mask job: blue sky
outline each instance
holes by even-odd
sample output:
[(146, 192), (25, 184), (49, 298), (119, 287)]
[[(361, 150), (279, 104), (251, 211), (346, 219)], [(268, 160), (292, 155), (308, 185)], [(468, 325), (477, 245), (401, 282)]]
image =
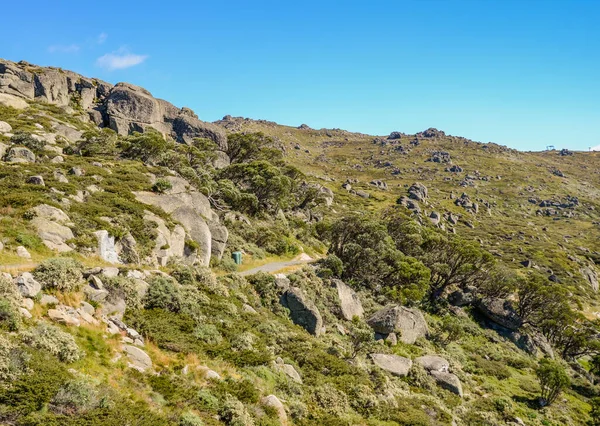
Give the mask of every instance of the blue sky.
[(294, 126), (305, 123), (315, 128), (332, 127), (383, 135), (395, 130), (412, 133), (431, 127), (483, 142), (491, 141), (524, 150), (543, 150), (547, 145), (583, 150), (600, 145), (600, 47), (600, 1), (519, 0), (323, 1), (253, 1), (137, 2), (105, 0), (99, 3), (29, 0), (26, 11), (17, 2), (4, 3), (0, 57), (16, 61), (23, 59), (36, 64), (58, 66), (115, 83), (122, 80), (145, 87), (155, 95), (179, 106), (190, 106), (203, 120), (213, 121), (227, 114), (275, 121)]

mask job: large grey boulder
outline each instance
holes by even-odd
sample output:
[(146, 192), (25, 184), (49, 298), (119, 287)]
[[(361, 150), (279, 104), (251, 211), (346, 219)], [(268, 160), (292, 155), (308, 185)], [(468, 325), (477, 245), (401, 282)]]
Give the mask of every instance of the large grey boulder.
[(386, 335), (390, 333), (394, 333), (399, 334), (399, 338), (403, 343), (414, 344), (418, 338), (425, 337), (428, 333), (428, 327), (422, 312), (415, 308), (409, 308), (402, 306), (389, 306), (377, 312), (366, 321), (376, 333), (382, 334)]
[(96, 79), (89, 79), (73, 72), (51, 67), (40, 67), (23, 62), (16, 63), (0, 59), (0, 97), (14, 97), (24, 103), (17, 106), (17, 108), (27, 108), (26, 103), (23, 99), (39, 101), (63, 107), (69, 107), (74, 98), (78, 100), (83, 110), (92, 109), (97, 101), (103, 101), (112, 86), (109, 84)]
[(333, 279), (332, 282), (337, 290), (338, 300), (340, 309), (340, 313), (343, 319), (351, 321), (355, 316), (362, 319), (364, 312), (361, 301), (355, 291), (344, 283), (344, 282), (338, 279)]
[(459, 378), (455, 375), (451, 373), (438, 371), (430, 371), (431, 376), (433, 377), (439, 386), (456, 394), (462, 398), (463, 394), (462, 386)]
[(261, 403), (262, 405), (271, 409), (275, 411), (279, 420), (279, 423), (283, 426), (287, 425), (288, 421), (287, 416), (284, 405), (282, 403), (276, 396), (271, 394), (261, 399)]
[(492, 322), (510, 330), (518, 330), (522, 324), (522, 319), (518, 316), (509, 300), (494, 298), (487, 298), (479, 300), (476, 306), (480, 313)]
[(46, 246), (52, 250), (63, 252), (71, 251), (72, 249), (66, 242), (75, 237), (69, 225), (72, 225), (69, 217), (61, 210), (49, 205), (43, 204), (29, 210), (35, 216), (31, 221), (31, 225), (36, 229), (38, 235)]
[(6, 161), (14, 163), (31, 163), (35, 162), (36, 157), (32, 151), (27, 148), (23, 147), (11, 147), (6, 155)]
[(2, 105), (10, 107), (21, 110), (28, 108), (29, 104), (24, 100), (18, 97), (8, 94), (4, 93), (0, 93), (0, 105)]
[(409, 198), (419, 201), (425, 201), (428, 197), (428, 190), (426, 186), (421, 183), (415, 183), (409, 188), (408, 193)]
[(396, 355), (384, 354), (369, 354), (375, 365), (376, 365), (380, 368), (391, 373), (393, 375), (401, 377), (407, 376), (412, 366), (412, 362), (410, 359)]
[(121, 135), (127, 135), (134, 131), (141, 132), (151, 127), (165, 135), (169, 135), (179, 142), (190, 144), (196, 138), (206, 138), (214, 141), (223, 152), (227, 149), (227, 138), (223, 129), (213, 124), (200, 121), (194, 113), (188, 108), (178, 108), (163, 100), (154, 98), (150, 92), (143, 88), (126, 83), (118, 83), (109, 93), (106, 103), (106, 113), (110, 127)]
[(302, 290), (297, 287), (291, 287), (282, 295), (281, 300), (282, 305), (290, 310), (290, 317), (294, 323), (304, 328), (310, 333), (316, 336), (320, 335), (323, 327), (323, 321), (320, 312), (311, 300), (309, 300)]
[(28, 272), (24, 272), (15, 279), (15, 283), (22, 297), (33, 298), (37, 296), (41, 290), (41, 284), (34, 278), (32, 274)]
[(152, 368), (152, 361), (148, 354), (142, 350), (135, 346), (131, 345), (124, 345), (123, 350), (128, 357), (129, 361), (129, 367), (133, 368), (141, 372), (144, 372)]
[(10, 133), (12, 130), (12, 126), (8, 123), (4, 121), (0, 121), (0, 133)]
[(437, 355), (427, 355), (416, 358), (414, 361), (417, 364), (421, 365), (426, 370), (430, 372), (432, 371), (445, 372), (449, 372), (449, 362), (445, 359)]

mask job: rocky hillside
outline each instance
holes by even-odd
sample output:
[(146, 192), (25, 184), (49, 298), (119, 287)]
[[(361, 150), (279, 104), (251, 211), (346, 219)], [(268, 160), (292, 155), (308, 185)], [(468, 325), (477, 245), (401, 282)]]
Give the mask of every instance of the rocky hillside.
[[(522, 152), (491, 143), (479, 143), (432, 128), (411, 136), (400, 132), (377, 136), (227, 116), (214, 123), (201, 122), (190, 108), (178, 108), (127, 82), (113, 85), (64, 70), (0, 60), (0, 423), (10, 425), (168, 425), (315, 425), (503, 425), (576, 425), (600, 422), (600, 389), (595, 385), (600, 371), (600, 301), (597, 295), (600, 257), (600, 153), (563, 151)], [(242, 252), (243, 264), (233, 263), (232, 252)]]

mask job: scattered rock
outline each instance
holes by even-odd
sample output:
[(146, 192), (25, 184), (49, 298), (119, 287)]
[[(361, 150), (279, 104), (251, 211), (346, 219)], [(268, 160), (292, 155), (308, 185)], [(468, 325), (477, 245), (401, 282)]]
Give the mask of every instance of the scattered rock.
[(0, 133), (9, 133), (12, 131), (12, 127), (9, 123), (2, 121), (0, 121)]
[(141, 372), (144, 372), (152, 368), (152, 362), (150, 358), (147, 353), (135, 346), (131, 345), (123, 345), (123, 350), (127, 355), (130, 362), (129, 367), (133, 368)]
[(422, 202), (426, 200), (428, 197), (428, 190), (426, 186), (421, 183), (415, 183), (409, 188), (408, 193), (409, 198)]
[(41, 290), (41, 284), (37, 281), (35, 279), (32, 274), (28, 272), (24, 272), (16, 278), (15, 283), (22, 297), (27, 298), (33, 298), (37, 296)]
[(344, 283), (344, 282), (338, 279), (333, 279), (332, 282), (336, 287), (339, 300), (340, 312), (343, 319), (350, 321), (355, 317), (362, 318), (364, 312), (361, 301), (355, 291)]
[(52, 206), (42, 204), (29, 210), (33, 213), (34, 217), (31, 221), (31, 225), (36, 228), (38, 235), (46, 246), (52, 250), (60, 252), (67, 252), (73, 250), (66, 242), (74, 238), (74, 234), (68, 225), (72, 225), (69, 217), (61, 210)]
[(402, 306), (389, 306), (377, 312), (366, 321), (376, 333), (387, 334), (395, 332), (400, 334), (399, 339), (404, 343), (413, 345), (418, 338), (425, 337), (428, 333), (428, 329), (427, 324), (423, 315), (417, 308), (409, 308)]
[(11, 147), (6, 155), (6, 161), (14, 163), (34, 163), (36, 159), (35, 155), (32, 151), (27, 148), (23, 147)]
[(522, 323), (521, 319), (514, 310), (510, 301), (509, 300), (492, 298), (488, 298), (484, 299), (481, 299), (476, 305), (480, 313), (493, 322), (502, 326), (510, 330), (518, 330)]
[(98, 242), (98, 255), (104, 260), (110, 263), (121, 263), (117, 252), (115, 246), (115, 240), (113, 236), (110, 236), (106, 230), (102, 230), (94, 232)]
[(376, 365), (380, 368), (391, 373), (391, 374), (396, 376), (403, 377), (407, 376), (412, 366), (412, 362), (410, 359), (396, 355), (382, 354), (369, 354), (375, 365)]
[(281, 425), (284, 426), (288, 424), (287, 416), (285, 408), (281, 402), (276, 396), (271, 394), (261, 399), (261, 404), (266, 407), (267, 407), (275, 411)]
[(449, 368), (449, 364), (447, 360), (437, 355), (427, 355), (416, 358), (414, 362), (423, 366), (425, 370), (429, 371), (448, 372)]
[(599, 286), (598, 276), (596, 272), (593, 268), (594, 267), (583, 267), (580, 271), (583, 276), (588, 282), (592, 288), (594, 292), (598, 292)]
[(54, 296), (46, 294), (43, 294), (40, 299), (40, 303), (42, 306), (51, 305), (57, 305), (60, 303), (58, 299)]
[(22, 246), (18, 246), (16, 250), (16, 253), (19, 257), (27, 259), (31, 259), (31, 255), (26, 248)]
[(81, 323), (76, 312), (71, 308), (64, 305), (59, 305), (54, 309), (49, 309), (47, 314), (50, 319), (61, 324), (69, 326), (75, 326), (79, 327)]
[(323, 326), (323, 321), (320, 313), (314, 303), (308, 299), (300, 288), (292, 287), (286, 291), (281, 298), (282, 305), (290, 310), (290, 315), (293, 322), (298, 325), (304, 328), (310, 333), (316, 336), (321, 334)]
[(463, 392), (461, 383), (458, 377), (452, 373), (436, 371), (429, 372), (436, 381), (438, 385), (447, 390), (456, 394), (462, 398), (463, 396)]

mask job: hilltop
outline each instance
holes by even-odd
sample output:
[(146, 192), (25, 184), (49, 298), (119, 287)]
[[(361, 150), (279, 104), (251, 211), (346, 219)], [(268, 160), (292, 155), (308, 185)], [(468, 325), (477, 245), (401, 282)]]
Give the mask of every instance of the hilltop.
[[(595, 385), (600, 367), (600, 301), (598, 294), (600, 247), (600, 153), (567, 151), (523, 152), (493, 143), (480, 143), (433, 128), (414, 134), (369, 135), (341, 130), (283, 126), (270, 121), (228, 116), (213, 123), (203, 121), (189, 108), (175, 106), (130, 83), (111, 84), (65, 70), (0, 60), (0, 374), (0, 423), (12, 425), (54, 424), (303, 425), (483, 424), (578, 425), (598, 418), (600, 389)], [(550, 377), (562, 393), (553, 394), (542, 379)], [(232, 253), (242, 252), (243, 264), (234, 264)]]

